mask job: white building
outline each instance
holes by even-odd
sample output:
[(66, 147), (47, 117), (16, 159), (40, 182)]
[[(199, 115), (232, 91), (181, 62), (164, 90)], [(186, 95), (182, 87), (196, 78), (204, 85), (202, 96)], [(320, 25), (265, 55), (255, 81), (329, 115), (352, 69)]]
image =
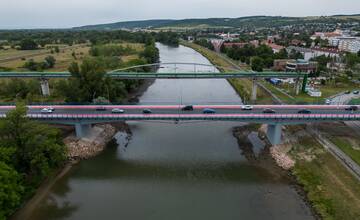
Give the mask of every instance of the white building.
[(338, 47), (340, 51), (344, 51), (353, 53), (357, 53), (360, 49), (360, 38), (352, 37), (342, 37), (344, 38), (339, 38), (339, 43)]

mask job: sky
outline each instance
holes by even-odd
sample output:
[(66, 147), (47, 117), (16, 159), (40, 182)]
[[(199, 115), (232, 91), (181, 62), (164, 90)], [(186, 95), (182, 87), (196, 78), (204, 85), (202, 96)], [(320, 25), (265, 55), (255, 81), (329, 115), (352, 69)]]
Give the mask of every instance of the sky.
[(257, 15), (290, 16), (313, 16), (343, 14), (360, 14), (360, 0), (0, 0), (0, 29), (37, 28), (66, 28), (94, 24), (110, 23), (122, 21), (154, 19), (176, 19), (193, 18), (226, 17), (237, 17)]

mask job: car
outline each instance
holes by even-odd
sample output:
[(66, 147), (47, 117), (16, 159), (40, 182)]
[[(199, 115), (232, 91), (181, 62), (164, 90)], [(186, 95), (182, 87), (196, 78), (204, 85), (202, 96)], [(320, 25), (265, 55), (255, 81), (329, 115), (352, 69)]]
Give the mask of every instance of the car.
[(271, 113), (276, 113), (275, 110), (267, 108), (268, 109), (264, 109), (263, 112), (264, 113), (268, 113), (273, 114)]
[(103, 106), (98, 106), (97, 108), (96, 106), (96, 111), (106, 111), (106, 108)]
[(240, 108), (243, 110), (252, 110), (253, 108), (253, 106), (249, 105), (244, 105)]
[(352, 92), (354, 93), (353, 94), (357, 95), (358, 93), (359, 95), (360, 91), (356, 90)]
[(300, 114), (309, 114), (312, 112), (310, 110), (306, 109), (302, 109), (297, 112)]
[(42, 108), (40, 112), (43, 114), (49, 114), (53, 112), (53, 111), (47, 108), (43, 108), (43, 110)]
[(187, 105), (183, 107), (180, 109), (183, 111), (193, 111), (194, 109), (192, 105)]
[(115, 114), (120, 114), (125, 112), (123, 109), (115, 108), (114, 109), (113, 108), (111, 112)]
[(53, 107), (47, 107), (47, 109), (51, 110), (53, 113), (55, 110), (55, 108)]
[(143, 114), (151, 114), (152, 113), (151, 109), (143, 109), (142, 113), (143, 111)]
[(347, 106), (345, 109), (345, 110), (350, 111), (357, 111), (358, 109), (358, 107), (356, 106)]
[(349, 91), (345, 91), (345, 94), (350, 94), (352, 92), (348, 90)]
[(204, 110), (203, 108), (203, 113), (206, 114), (213, 114), (217, 112), (213, 109), (209, 108), (205, 108)]
[(330, 99), (326, 99), (325, 104), (330, 105), (331, 104), (331, 100)]

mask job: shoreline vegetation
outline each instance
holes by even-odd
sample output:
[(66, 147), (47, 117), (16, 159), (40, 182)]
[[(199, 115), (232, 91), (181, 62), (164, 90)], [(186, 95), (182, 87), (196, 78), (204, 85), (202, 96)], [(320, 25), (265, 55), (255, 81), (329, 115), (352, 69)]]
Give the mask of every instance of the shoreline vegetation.
[[(284, 126), (284, 142), (280, 145), (272, 147), (269, 153), (273, 159), (273, 163), (277, 163), (279, 167), (286, 169), (288, 174), (294, 182), (294, 186), (299, 195), (303, 197), (305, 202), (310, 206), (315, 218), (320, 219), (335, 219), (348, 220), (357, 219), (360, 215), (360, 185), (355, 177), (330, 153), (319, 143), (305, 131), (306, 126)], [(232, 67), (230, 63), (218, 54), (201, 46), (189, 42), (181, 41), (182, 45), (187, 46), (195, 50), (207, 58), (213, 64), (219, 66)], [(251, 83), (244, 81), (236, 80), (234, 84), (230, 79), (230, 83), (242, 98), (248, 99)], [(239, 133), (244, 128), (238, 127), (234, 129), (234, 135), (237, 139), (246, 137)], [(260, 102), (271, 103), (270, 99), (265, 100), (260, 97)], [(261, 132), (261, 128), (253, 131)]]

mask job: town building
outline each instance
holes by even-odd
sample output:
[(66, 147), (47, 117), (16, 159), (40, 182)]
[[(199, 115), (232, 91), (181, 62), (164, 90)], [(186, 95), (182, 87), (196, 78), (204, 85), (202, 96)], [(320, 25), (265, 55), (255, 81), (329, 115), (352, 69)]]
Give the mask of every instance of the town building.
[(309, 73), (316, 72), (317, 68), (317, 62), (311, 62), (304, 60), (299, 59), (297, 60), (289, 60), (286, 65), (286, 71), (293, 72), (305, 72)]
[(354, 37), (342, 37), (344, 38), (339, 38), (339, 43), (338, 47), (340, 51), (350, 52), (353, 53), (358, 53), (356, 52), (360, 51), (360, 38)]

